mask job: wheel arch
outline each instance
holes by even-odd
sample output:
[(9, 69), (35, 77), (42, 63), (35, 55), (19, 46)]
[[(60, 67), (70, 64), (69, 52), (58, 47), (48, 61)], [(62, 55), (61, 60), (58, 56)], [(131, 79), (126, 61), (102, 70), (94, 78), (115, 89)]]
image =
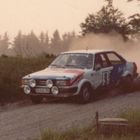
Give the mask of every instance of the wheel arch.
[(86, 79), (84, 79), (79, 83), (78, 88), (79, 86), (78, 91), (78, 95), (80, 92), (82, 87), (86, 85), (90, 87), (93, 92), (94, 88), (94, 87), (90, 81)]
[(125, 71), (122, 75), (121, 77), (125, 77), (129, 76), (132, 77), (133, 75), (131, 72), (127, 71)]

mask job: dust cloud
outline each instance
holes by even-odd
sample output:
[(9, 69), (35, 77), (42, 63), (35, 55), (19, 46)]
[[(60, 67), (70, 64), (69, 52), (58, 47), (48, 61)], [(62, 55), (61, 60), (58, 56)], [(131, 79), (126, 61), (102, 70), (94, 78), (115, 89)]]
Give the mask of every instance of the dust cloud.
[(76, 39), (72, 42), (70, 46), (70, 50), (79, 50), (83, 49), (84, 50), (89, 49), (87, 50), (94, 49), (101, 49), (106, 50), (106, 49), (110, 50), (114, 50), (121, 54), (126, 60), (136, 62), (136, 63), (138, 67), (140, 73), (140, 40), (135, 41), (130, 39), (129, 41), (124, 41), (121, 35), (118, 34), (114, 32), (111, 33), (106, 35), (107, 34), (89, 34), (83, 37), (80, 37)]

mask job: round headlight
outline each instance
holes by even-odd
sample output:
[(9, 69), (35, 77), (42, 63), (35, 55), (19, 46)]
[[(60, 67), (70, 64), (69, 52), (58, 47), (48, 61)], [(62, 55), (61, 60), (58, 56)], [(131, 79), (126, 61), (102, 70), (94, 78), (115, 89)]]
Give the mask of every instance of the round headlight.
[(36, 81), (33, 79), (32, 78), (29, 82), (29, 84), (31, 87), (35, 87), (36, 85)]
[(24, 86), (24, 93), (26, 94), (30, 94), (31, 90), (29, 86)]
[(53, 86), (51, 90), (51, 91), (53, 95), (57, 95), (59, 93), (59, 89), (55, 86)]
[(46, 82), (46, 86), (49, 88), (51, 88), (53, 85), (53, 81), (51, 80), (47, 80)]

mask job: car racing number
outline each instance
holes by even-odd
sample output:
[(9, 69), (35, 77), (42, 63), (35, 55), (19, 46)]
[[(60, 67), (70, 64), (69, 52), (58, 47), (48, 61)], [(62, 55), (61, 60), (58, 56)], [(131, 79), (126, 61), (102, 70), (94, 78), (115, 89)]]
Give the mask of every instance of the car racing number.
[(108, 71), (104, 71), (102, 74), (102, 86), (105, 86), (110, 84), (110, 73), (112, 72)]

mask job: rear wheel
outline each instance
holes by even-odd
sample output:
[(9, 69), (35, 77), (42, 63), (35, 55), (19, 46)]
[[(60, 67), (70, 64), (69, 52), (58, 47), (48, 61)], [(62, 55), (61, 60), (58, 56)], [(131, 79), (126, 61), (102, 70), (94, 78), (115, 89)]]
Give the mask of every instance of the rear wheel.
[(80, 103), (88, 103), (91, 99), (91, 89), (89, 85), (85, 85), (81, 88), (80, 95)]
[(30, 98), (32, 102), (32, 103), (37, 104), (41, 103), (42, 99), (42, 97), (36, 96), (30, 96)]

